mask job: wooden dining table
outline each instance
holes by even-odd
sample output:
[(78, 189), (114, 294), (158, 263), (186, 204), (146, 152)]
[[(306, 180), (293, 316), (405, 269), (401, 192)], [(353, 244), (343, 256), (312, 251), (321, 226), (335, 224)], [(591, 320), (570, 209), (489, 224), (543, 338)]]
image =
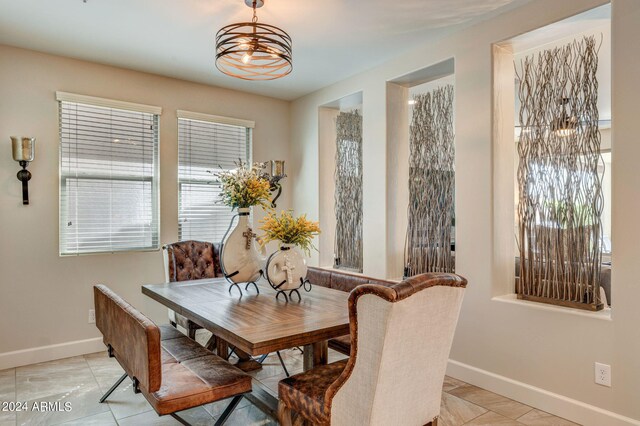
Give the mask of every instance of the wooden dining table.
[[(302, 291), (301, 300), (294, 296), (293, 300), (276, 299), (276, 292), (266, 283), (258, 283), (259, 294), (252, 286), (240, 296), (236, 287), (229, 293), (229, 284), (222, 278), (145, 285), (142, 286), (142, 293), (182, 315), (211, 332), (215, 338), (218, 354), (227, 354), (229, 346), (234, 349), (239, 358), (238, 366), (246, 371), (261, 367), (252, 357), (295, 347), (303, 347), (303, 370), (308, 370), (317, 365), (326, 364), (328, 359), (328, 339), (349, 334), (348, 293), (315, 285), (310, 292)], [(248, 397), (256, 406), (274, 416), (277, 409), (277, 395), (254, 379), (253, 393)]]

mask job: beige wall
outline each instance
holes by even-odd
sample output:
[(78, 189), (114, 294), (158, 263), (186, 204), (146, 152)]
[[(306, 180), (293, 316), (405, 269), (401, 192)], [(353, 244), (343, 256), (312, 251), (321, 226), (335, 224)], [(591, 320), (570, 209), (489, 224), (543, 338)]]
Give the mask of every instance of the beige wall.
[[(9, 352), (99, 337), (95, 324), (88, 324), (88, 310), (93, 306), (92, 285), (103, 282), (158, 321), (166, 322), (166, 310), (140, 293), (140, 284), (164, 281), (161, 251), (58, 257), (58, 114), (55, 90), (159, 106), (163, 108), (160, 124), (161, 244), (177, 240), (177, 109), (252, 120), (256, 122), (254, 133), (254, 160), (284, 159), (289, 167), (289, 123), (290, 103), (270, 98), (75, 60), (0, 45), (0, 140), (0, 205), (0, 312), (4, 320), (0, 322), (0, 370), (18, 361), (24, 363), (34, 359), (31, 351), (15, 354)], [(12, 160), (9, 138), (12, 134), (37, 137), (36, 159), (28, 169), (34, 174), (29, 186), (31, 206), (21, 205), (21, 186), (15, 175), (20, 166)], [(283, 181), (283, 194), (278, 203), (279, 208), (290, 207), (290, 178)], [(74, 353), (57, 348), (41, 352), (41, 356)]]
[(340, 112), (339, 108), (334, 108), (320, 107), (318, 113), (318, 124), (319, 162), (320, 168), (323, 172), (318, 177), (319, 183), (320, 205), (326, 207), (319, 211), (319, 217), (322, 232), (318, 238), (317, 244), (319, 260), (319, 265), (325, 267), (333, 267), (335, 255), (335, 241), (336, 219), (334, 209), (335, 201), (335, 184), (336, 128), (336, 119)]
[[(293, 196), (294, 208), (304, 208), (316, 219), (323, 207), (318, 189), (318, 177), (326, 172), (319, 169), (318, 107), (355, 91), (363, 91), (364, 145), (364, 274), (392, 277), (399, 275), (398, 262), (389, 261), (390, 241), (398, 231), (390, 221), (406, 211), (406, 206), (389, 204), (389, 194), (401, 180), (387, 174), (390, 160), (402, 164), (406, 160), (391, 158), (393, 135), (388, 128), (387, 81), (454, 57), (456, 90), (456, 271), (470, 279), (451, 355), (450, 373), (488, 388), (588, 425), (640, 424), (640, 327), (640, 310), (636, 308), (640, 299), (640, 252), (638, 219), (640, 214), (640, 175), (637, 171), (640, 144), (635, 143), (640, 67), (637, 42), (640, 38), (640, 2), (633, 0), (613, 0), (612, 40), (614, 142), (613, 155), (613, 238), (615, 246), (613, 277), (614, 311), (609, 315), (578, 314), (570, 310), (492, 298), (512, 289), (513, 266), (505, 267), (498, 253), (506, 253), (498, 238), (505, 233), (513, 239), (513, 210), (504, 222), (494, 214), (494, 202), (505, 197), (513, 207), (513, 181), (493, 181), (501, 175), (494, 173), (494, 163), (504, 161), (494, 149), (492, 110), (492, 44), (499, 42), (605, 3), (601, 0), (537, 0), (438, 41), (430, 42), (376, 68), (335, 84), (294, 101), (292, 108), (292, 160), (303, 167), (296, 178)], [(613, 387), (609, 388), (594, 384), (594, 361), (612, 364)], [(509, 111), (496, 111), (514, 118), (512, 106)], [(510, 132), (512, 145), (513, 123), (504, 132)], [(504, 174), (512, 179), (512, 169)]]

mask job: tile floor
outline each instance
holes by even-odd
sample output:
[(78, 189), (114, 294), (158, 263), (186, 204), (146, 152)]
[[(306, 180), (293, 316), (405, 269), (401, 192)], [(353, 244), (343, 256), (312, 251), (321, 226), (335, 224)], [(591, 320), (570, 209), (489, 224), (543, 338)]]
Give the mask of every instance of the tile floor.
[[(105, 404), (97, 403), (100, 397), (123, 373), (116, 361), (107, 357), (106, 352), (93, 354), (0, 371), (0, 401), (29, 401), (29, 406), (38, 401), (70, 403), (73, 410), (66, 412), (24, 412), (12, 413), (0, 411), (0, 426), (31, 425), (120, 425), (124, 426), (163, 425), (180, 425), (177, 421), (168, 416), (159, 418), (141, 394), (134, 394), (129, 380), (124, 381)], [(443, 390), (441, 415), (439, 426), (482, 425), (498, 425), (563, 426), (576, 424), (528, 406), (455, 379), (446, 376)], [(232, 426), (277, 425), (276, 421), (267, 416), (244, 399), (225, 424)], [(182, 417), (194, 425), (211, 425), (228, 403), (223, 401), (181, 412)], [(251, 374), (277, 394), (277, 382), (285, 376), (275, 354), (268, 357), (262, 369)], [(302, 371), (302, 355), (294, 349), (281, 352), (291, 375)], [(330, 350), (329, 362), (344, 358), (341, 354)], [(207, 338), (206, 333), (202, 333), (197, 340), (204, 342)]]

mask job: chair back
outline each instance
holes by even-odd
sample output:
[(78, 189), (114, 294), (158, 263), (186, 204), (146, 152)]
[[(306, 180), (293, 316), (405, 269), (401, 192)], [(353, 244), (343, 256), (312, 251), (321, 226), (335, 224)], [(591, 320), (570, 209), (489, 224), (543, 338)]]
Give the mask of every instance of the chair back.
[(159, 328), (149, 319), (104, 285), (96, 285), (94, 289), (94, 297), (97, 328), (102, 332), (104, 343), (109, 347), (110, 355), (114, 356), (128, 375), (138, 381), (138, 386), (150, 393), (159, 390), (162, 378), (161, 369), (161, 357), (160, 334)]
[(223, 276), (220, 264), (220, 244), (191, 240), (164, 245), (163, 249), (164, 251), (165, 275), (166, 281), (171, 282), (219, 277)]
[(350, 295), (349, 302), (351, 333), (351, 356), (345, 370), (337, 381), (330, 386), (325, 397), (325, 403), (331, 412), (331, 423), (338, 425), (386, 425), (393, 424), (422, 425), (430, 422), (439, 415), (444, 376), (466, 284), (465, 278), (452, 274), (426, 273), (388, 287), (371, 284), (359, 286)]

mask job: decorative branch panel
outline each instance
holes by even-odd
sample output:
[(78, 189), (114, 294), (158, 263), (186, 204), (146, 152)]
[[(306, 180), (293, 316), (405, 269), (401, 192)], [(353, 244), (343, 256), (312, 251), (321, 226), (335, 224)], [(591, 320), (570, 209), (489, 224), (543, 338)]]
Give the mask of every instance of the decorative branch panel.
[(599, 56), (594, 36), (527, 57), (520, 63), (518, 94), (520, 104), (519, 117), (521, 132), (517, 147), (519, 161), (517, 173), (519, 195), (518, 214), (519, 277), (516, 290), (519, 298), (591, 310), (603, 309), (599, 294), (601, 259), (600, 243), (602, 230), (601, 216), (604, 200), (598, 168), (602, 161), (600, 150), (601, 138), (598, 126), (598, 85), (596, 74)]
[(415, 96), (410, 131), (408, 223), (405, 246), (405, 277), (428, 272), (454, 272), (455, 261), (451, 248), (453, 239), (455, 175), (454, 166), (455, 155), (453, 121), (453, 108), (454, 90), (453, 85), (447, 85), (424, 94)]
[(338, 116), (336, 122), (336, 131), (337, 135), (336, 144), (335, 197), (336, 232), (335, 239), (335, 251), (334, 268), (345, 268), (361, 272), (363, 263), (362, 227), (362, 117), (357, 110), (353, 112), (341, 112)]

